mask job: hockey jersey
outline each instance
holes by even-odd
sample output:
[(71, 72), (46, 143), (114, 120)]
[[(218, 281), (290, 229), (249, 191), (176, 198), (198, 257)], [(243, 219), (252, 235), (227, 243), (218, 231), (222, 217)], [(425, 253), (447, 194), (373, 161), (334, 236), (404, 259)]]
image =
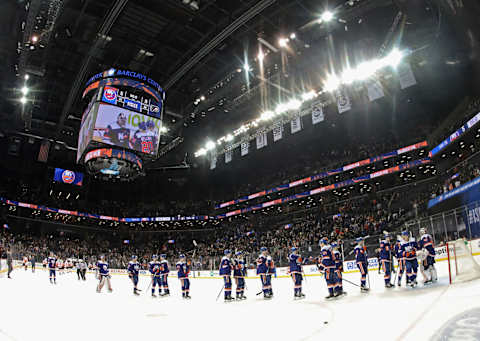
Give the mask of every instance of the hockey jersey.
[(386, 240), (381, 240), (380, 245), (380, 249), (379, 256), (381, 260), (385, 260), (390, 261), (391, 259), (391, 247), (390, 243)]
[(149, 272), (153, 275), (155, 276), (159, 276), (160, 274), (160, 262), (156, 261), (151, 261), (147, 264), (149, 264)]
[(219, 274), (224, 276), (227, 275), (231, 275), (232, 268), (232, 264), (230, 259), (226, 256), (224, 256), (221, 261), (220, 265)]
[(420, 239), (418, 243), (418, 247), (421, 249), (425, 248), (428, 252), (428, 256), (434, 257), (436, 253), (434, 248), (432, 236), (428, 234), (424, 234)]
[(233, 261), (234, 277), (245, 277), (246, 275), (245, 261), (242, 259), (234, 259)]
[(324, 245), (321, 249), (320, 269), (322, 270), (331, 269), (335, 269), (335, 266), (336, 268), (334, 257), (333, 259), (332, 249), (330, 245)]
[(415, 238), (412, 237), (408, 242), (405, 241), (401, 243), (401, 248), (404, 259), (409, 261), (416, 260), (416, 251), (418, 248), (417, 241), (416, 243)]
[(130, 136), (130, 130), (127, 128), (121, 126), (116, 122), (115, 122), (108, 125), (105, 132), (104, 137), (108, 138), (112, 144), (127, 148), (129, 148)]
[(169, 272), (169, 268), (168, 261), (166, 260), (162, 260), (160, 263), (160, 273), (163, 274), (168, 274)]
[(343, 272), (343, 263), (340, 251), (336, 250), (335, 250), (332, 252), (335, 263), (336, 270)]
[(57, 259), (54, 257), (48, 257), (47, 263), (48, 261), (48, 267), (49, 269), (54, 270), (56, 269)]
[(288, 256), (289, 264), (289, 272), (292, 273), (302, 273), (302, 266), (301, 268), (302, 263), (302, 259), (300, 255), (295, 254), (291, 254)]
[(271, 256), (269, 254), (266, 259), (267, 270), (267, 274), (275, 274), (276, 270), (274, 262)]
[(130, 274), (134, 275), (138, 275), (139, 273), (140, 268), (140, 264), (136, 261), (130, 261), (127, 268), (127, 272)]
[(395, 257), (399, 260), (403, 259), (403, 255), (401, 247), (401, 243), (399, 242), (397, 242), (394, 247), (394, 249)]
[(189, 276), (190, 268), (188, 264), (184, 262), (180, 261), (178, 262), (177, 262), (176, 266), (178, 274), (177, 273), (178, 278), (186, 278)]
[(108, 276), (109, 274), (109, 266), (107, 262), (105, 261), (98, 261), (96, 265), (97, 269), (98, 269), (98, 273), (102, 276)]
[(261, 254), (260, 254), (257, 259), (257, 274), (263, 274), (267, 273), (267, 257)]
[(355, 255), (356, 263), (362, 263), (367, 264), (368, 260), (367, 259), (367, 252), (365, 248), (363, 246), (357, 245), (356, 247), (355, 245), (354, 251)]

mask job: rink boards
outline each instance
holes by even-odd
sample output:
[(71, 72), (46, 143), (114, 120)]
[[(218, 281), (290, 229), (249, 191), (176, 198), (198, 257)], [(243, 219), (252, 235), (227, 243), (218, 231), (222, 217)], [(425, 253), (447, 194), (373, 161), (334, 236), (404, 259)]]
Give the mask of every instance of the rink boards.
[[(223, 278), (219, 276), (218, 270), (213, 271), (192, 271), (191, 276), (192, 278), (216, 279)], [(313, 265), (304, 265), (303, 269), (305, 276), (322, 276), (317, 267)], [(447, 253), (446, 246), (435, 247), (436, 255), (436, 261), (439, 262), (447, 260)], [(469, 247), (472, 251), (472, 255), (476, 256), (480, 254), (480, 239), (476, 239), (468, 242)], [(344, 273), (350, 273), (359, 272), (359, 271), (354, 260), (344, 262)], [(276, 277), (281, 278), (291, 277), (288, 273), (288, 267), (280, 267), (276, 269)], [(368, 268), (371, 270), (378, 270), (379, 263), (377, 257), (367, 259), (369, 260)], [(127, 271), (124, 269), (111, 269), (110, 271), (112, 275), (127, 275)], [(258, 278), (255, 269), (248, 269), (247, 274), (247, 278)], [(6, 261), (2, 259), (2, 264), (0, 274), (6, 272)], [(150, 276), (149, 272), (145, 270), (140, 270), (140, 276)], [(175, 269), (172, 269), (169, 275), (169, 277), (177, 278)], [(22, 266), (22, 261), (14, 261), (14, 267), (17, 268)], [(41, 264), (37, 262), (37, 269), (43, 269)], [(73, 269), (67, 271), (74, 272), (77, 270)], [(88, 273), (94, 273), (94, 271), (88, 271)]]

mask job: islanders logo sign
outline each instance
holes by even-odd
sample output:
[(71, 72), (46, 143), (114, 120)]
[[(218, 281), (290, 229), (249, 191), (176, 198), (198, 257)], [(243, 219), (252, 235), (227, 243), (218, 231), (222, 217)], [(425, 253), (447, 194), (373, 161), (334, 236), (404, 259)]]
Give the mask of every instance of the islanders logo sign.
[(64, 170), (62, 174), (62, 181), (67, 184), (72, 184), (75, 180), (75, 172), (68, 170)]

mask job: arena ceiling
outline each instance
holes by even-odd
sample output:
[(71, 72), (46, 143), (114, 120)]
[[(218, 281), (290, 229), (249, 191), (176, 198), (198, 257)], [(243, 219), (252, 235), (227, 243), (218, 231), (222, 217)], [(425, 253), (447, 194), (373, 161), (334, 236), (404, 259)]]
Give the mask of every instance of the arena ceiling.
[[(2, 98), (2, 115), (11, 122), (9, 127), (43, 137), (56, 138), (72, 148), (76, 147), (80, 116), (85, 104), (80, 100), (82, 88), (89, 76), (112, 67), (121, 67), (147, 74), (164, 86), (167, 92), (165, 123), (170, 129), (168, 142), (178, 136), (185, 136), (185, 142), (175, 154), (183, 158), (184, 152), (193, 153), (207, 136), (220, 136), (242, 122), (255, 116), (261, 108), (295, 90), (320, 80), (331, 61), (325, 51), (334, 43), (336, 50), (370, 50), (373, 56), (390, 43), (388, 34), (400, 11), (408, 11), (409, 15), (404, 22), (405, 37), (412, 46), (420, 47), (434, 40), (438, 32), (440, 20), (436, 7), (426, 1), (405, 7), (406, 0), (334, 0), (321, 2), (317, 0), (122, 0), (10, 0), (0, 3), (0, 35), (5, 38), (0, 43), (0, 54), (7, 62), (2, 67), (2, 87), (8, 95)], [(261, 78), (255, 73), (247, 83), (242, 69), (247, 60), (255, 69), (255, 59), (260, 47), (266, 52), (265, 73)], [(31, 75), (28, 84), (32, 91), (32, 101), (23, 113), (18, 98), (26, 74)], [(338, 14), (330, 25), (320, 24), (318, 20), (327, 8)], [(288, 37), (295, 33), (288, 51), (283, 52), (278, 45), (279, 38)], [(277, 92), (266, 99), (258, 84), (266, 85)], [(33, 35), (40, 38), (35, 44), (31, 40)], [(204, 96), (205, 100), (194, 103)]]

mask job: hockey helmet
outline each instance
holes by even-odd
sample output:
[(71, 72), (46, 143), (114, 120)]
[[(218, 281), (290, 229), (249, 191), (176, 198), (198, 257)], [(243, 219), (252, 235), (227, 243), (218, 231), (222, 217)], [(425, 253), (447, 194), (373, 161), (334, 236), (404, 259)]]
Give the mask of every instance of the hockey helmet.
[(229, 249), (225, 249), (227, 250), (224, 250), (224, 255), (227, 255), (232, 253)]

